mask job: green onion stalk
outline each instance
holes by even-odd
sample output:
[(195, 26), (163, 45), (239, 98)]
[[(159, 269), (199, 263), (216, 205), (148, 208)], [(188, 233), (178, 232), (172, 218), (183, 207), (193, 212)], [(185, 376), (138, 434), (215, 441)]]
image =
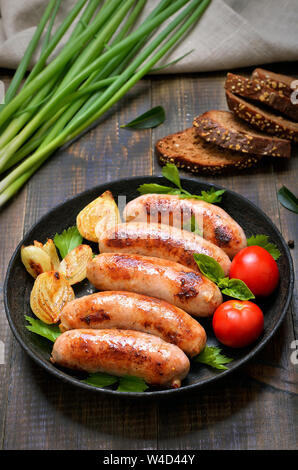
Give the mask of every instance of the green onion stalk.
[[(8, 99), (0, 110), (0, 123), (2, 131), (0, 138), (0, 172), (5, 172), (5, 176), (0, 182), (0, 208), (13, 197), (41, 165), (60, 147), (78, 137), (90, 127), (116, 103), (140, 80), (153, 69), (156, 63), (175, 46), (199, 19), (212, 0), (162, 0), (140, 26), (136, 27), (135, 23), (147, 0), (111, 0), (103, 2), (96, 0), (79, 0), (51, 38), (53, 26), (61, 1), (57, 0), (50, 2), (15, 76), (9, 89)], [(48, 24), (39, 59), (20, 90), (19, 89), (29, 63), (46, 26)], [(80, 18), (68, 40), (56, 57), (51, 60), (51, 55), (68, 29), (80, 13)], [(172, 20), (163, 27), (163, 23), (173, 16)]]
[[(49, 95), (52, 92), (64, 71), (62, 69), (51, 81), (42, 88), (21, 107), (19, 114), (23, 115), (20, 119), (16, 119), (18, 112), (10, 123), (0, 137), (0, 149), (13, 138), (26, 123), (30, 119), (33, 114), (30, 110), (39, 106)], [(64, 22), (60, 25), (52, 39), (47, 38), (47, 47), (43, 44), (42, 52), (39, 60), (27, 78), (25, 84), (32, 80), (43, 68), (48, 58), (74, 21), (80, 12), (87, 0), (80, 0), (65, 19)], [(92, 0), (87, 7), (73, 31), (70, 40), (79, 35), (83, 30), (82, 24), (87, 25), (90, 21), (94, 13), (100, 2), (99, 0)], [(15, 74), (18, 78), (18, 84), (13, 85), (14, 79), (12, 80), (11, 84), (6, 93), (5, 98), (5, 103), (8, 104), (16, 93), (21, 80), (25, 74), (24, 65), (27, 67), (26, 54), (25, 54)], [(34, 51), (30, 50), (30, 61)], [(36, 48), (38, 42), (34, 42)], [(53, 14), (57, 13), (57, 9)]]

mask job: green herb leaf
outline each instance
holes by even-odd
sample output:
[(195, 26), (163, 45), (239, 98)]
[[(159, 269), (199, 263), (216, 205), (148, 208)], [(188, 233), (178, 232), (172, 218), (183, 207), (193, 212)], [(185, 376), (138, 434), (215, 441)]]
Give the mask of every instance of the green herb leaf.
[(260, 246), (262, 247), (270, 253), (275, 260), (277, 260), (281, 255), (280, 251), (279, 250), (275, 244), (271, 243), (269, 243), (268, 239), (270, 238), (266, 235), (257, 235), (255, 236), (251, 236), (251, 237), (247, 239), (247, 246)]
[(149, 388), (143, 379), (133, 376), (129, 376), (119, 377), (104, 373), (92, 373), (84, 380), (81, 381), (99, 388), (103, 388), (114, 384), (119, 383), (118, 386), (117, 391), (124, 392), (143, 392)]
[(182, 195), (179, 197), (184, 198), (191, 198), (204, 201), (212, 204), (221, 202), (222, 198), (222, 194), (226, 191), (224, 190), (218, 190), (216, 191), (213, 187), (211, 190), (207, 191), (201, 191), (201, 195)]
[(278, 192), (278, 199), (281, 204), (288, 209), (293, 212), (298, 213), (298, 201), (297, 197), (286, 187), (284, 185)]
[(222, 195), (224, 194), (225, 190), (217, 190), (217, 191), (213, 188), (209, 191), (203, 191), (201, 192), (203, 200), (206, 202), (212, 203), (217, 203), (222, 201)]
[(26, 325), (26, 328), (30, 331), (48, 339), (49, 340), (53, 342), (60, 336), (61, 332), (58, 326), (56, 325), (49, 325), (45, 323), (38, 319), (35, 319), (31, 317), (27, 316), (25, 316), (26, 320), (30, 323), (30, 325)]
[(83, 239), (76, 226), (72, 226), (62, 232), (62, 234), (56, 234), (54, 237), (54, 242), (56, 246), (59, 250), (61, 257), (64, 258), (71, 250), (75, 248), (82, 243)]
[(176, 165), (169, 163), (167, 163), (162, 169), (162, 175), (167, 179), (173, 183), (181, 190), (182, 190), (178, 168), (177, 169)]
[(166, 186), (153, 183), (151, 184), (144, 184), (139, 186), (138, 191), (142, 194), (154, 193), (157, 194), (164, 194), (179, 195), (180, 198), (191, 199), (195, 199), (202, 200), (211, 204), (221, 202), (222, 198), (222, 194), (226, 191), (224, 190), (216, 190), (212, 187), (210, 191), (201, 191), (201, 195), (193, 195), (187, 191), (182, 188), (178, 169), (175, 164), (167, 163), (162, 169), (162, 175), (167, 179), (177, 186), (178, 189), (171, 187)]
[(160, 106), (158, 106), (151, 109), (138, 117), (127, 124), (119, 126), (122, 128), (126, 128), (127, 127), (137, 129), (143, 129), (154, 128), (158, 126), (164, 122), (166, 118), (164, 108)]
[(241, 300), (249, 300), (255, 298), (255, 297), (251, 291), (244, 282), (238, 279), (230, 279), (224, 275), (224, 271), (218, 262), (208, 255), (195, 253), (193, 256), (202, 274), (213, 282), (217, 284), (220, 289), (222, 289), (222, 293), (234, 298)]
[(226, 287), (222, 289), (222, 293), (231, 297), (241, 300), (248, 300), (253, 299), (256, 297), (254, 295), (248, 287), (242, 280), (238, 279), (229, 279)]
[(220, 279), (217, 284), (220, 289), (227, 288), (229, 284), (230, 279), (227, 277), (223, 277), (225, 278)]
[(91, 373), (87, 378), (87, 379), (81, 381), (88, 384), (99, 388), (103, 388), (114, 384), (118, 382), (119, 378), (105, 373)]
[(124, 392), (143, 392), (150, 387), (148, 387), (148, 386), (143, 379), (137, 377), (129, 376), (125, 376), (119, 379), (119, 387), (118, 385), (117, 391)]
[(153, 183), (152, 184), (147, 184), (140, 185), (137, 190), (142, 194), (146, 194), (150, 193), (157, 194), (180, 194), (181, 190), (173, 188)]
[(196, 362), (202, 363), (214, 368), (224, 370), (228, 369), (224, 364), (230, 363), (233, 359), (220, 354), (221, 350), (219, 348), (206, 346), (202, 352), (197, 356), (194, 359), (195, 363)]
[(216, 283), (217, 284), (221, 279), (225, 277), (224, 271), (218, 262), (208, 255), (195, 253), (193, 256), (202, 274), (212, 281)]

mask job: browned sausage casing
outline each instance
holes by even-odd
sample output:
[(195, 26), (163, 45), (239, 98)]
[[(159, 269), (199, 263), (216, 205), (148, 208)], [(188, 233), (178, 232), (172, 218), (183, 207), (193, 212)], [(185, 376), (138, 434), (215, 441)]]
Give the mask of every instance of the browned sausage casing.
[(197, 317), (204, 317), (212, 315), (217, 307), (222, 303), (222, 296), (218, 287), (212, 282), (200, 273), (175, 262), (154, 257), (148, 257), (134, 254), (116, 253), (104, 253), (95, 257), (87, 266), (87, 277), (92, 284), (99, 290), (120, 290), (141, 293), (164, 300), (176, 306)]
[(159, 337), (136, 331), (130, 330), (105, 329), (99, 330), (77, 329), (64, 332), (58, 337), (54, 344), (51, 358), (51, 362), (67, 368), (92, 373), (101, 372), (119, 376), (131, 375), (142, 378), (149, 384), (157, 386), (178, 388), (188, 373), (190, 365), (189, 360), (182, 350), (175, 345), (165, 342)]
[(199, 226), (202, 230), (202, 235), (205, 239), (222, 248), (231, 259), (243, 248), (247, 245), (245, 234), (239, 224), (221, 208), (213, 204), (208, 203), (204, 201), (193, 199), (181, 199), (178, 195), (156, 194), (145, 194), (129, 202), (126, 206), (124, 212), (124, 217), (127, 222), (148, 222), (168, 224), (181, 229), (189, 224), (190, 226), (191, 217), (195, 217)]
[(119, 224), (103, 233), (99, 239), (99, 249), (101, 253), (115, 252), (130, 253), (167, 259), (181, 264), (197, 271), (199, 270), (197, 265), (193, 257), (193, 253), (203, 253), (215, 259), (222, 267), (226, 276), (229, 272), (231, 262), (226, 253), (219, 247), (197, 235), (191, 232), (163, 224), (141, 222), (135, 223)]
[(191, 356), (197, 355), (205, 347), (206, 341), (206, 333), (202, 326), (194, 319), (184, 311), (164, 301), (143, 295), (129, 292), (113, 291), (101, 292), (76, 299), (68, 303), (63, 309), (61, 313), (61, 327), (62, 331), (80, 328), (105, 329), (110, 328), (128, 329), (146, 332), (160, 337), (164, 340), (178, 346), (187, 354)]

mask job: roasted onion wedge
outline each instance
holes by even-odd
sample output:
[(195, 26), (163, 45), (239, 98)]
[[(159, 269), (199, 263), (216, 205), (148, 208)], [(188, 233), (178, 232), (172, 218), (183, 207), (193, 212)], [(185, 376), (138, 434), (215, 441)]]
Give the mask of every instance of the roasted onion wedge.
[(59, 321), (61, 312), (66, 303), (74, 299), (75, 297), (74, 292), (68, 281), (66, 280), (64, 276), (57, 271), (51, 271), (40, 274), (36, 279), (30, 297), (30, 305), (33, 312), (39, 319), (48, 324), (52, 324)]
[(75, 284), (81, 281), (86, 278), (86, 273), (87, 265), (92, 259), (92, 250), (89, 245), (81, 244), (68, 253), (61, 263), (58, 270), (67, 280), (71, 285)]
[(52, 265), (52, 269), (57, 270), (59, 269), (60, 261), (57, 251), (56, 247), (52, 239), (48, 239), (46, 243), (43, 245), (43, 249), (50, 257)]
[(42, 273), (53, 270), (51, 259), (49, 255), (45, 252), (43, 248), (36, 245), (31, 245), (26, 247), (22, 245), (21, 252), (21, 259), (25, 267), (29, 274), (36, 278)]
[(112, 227), (121, 222), (121, 220), (118, 208), (111, 192), (106, 190), (104, 193), (88, 205), (78, 214), (76, 224), (77, 222), (77, 227), (81, 235), (86, 239), (90, 241), (97, 242), (98, 238), (95, 231), (104, 231)]

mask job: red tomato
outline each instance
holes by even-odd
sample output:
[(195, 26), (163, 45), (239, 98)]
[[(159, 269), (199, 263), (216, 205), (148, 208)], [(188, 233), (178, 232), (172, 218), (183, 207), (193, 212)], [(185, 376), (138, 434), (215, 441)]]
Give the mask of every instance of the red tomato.
[(277, 286), (279, 281), (279, 272), (277, 264), (271, 254), (263, 248), (259, 246), (251, 246), (241, 250), (234, 258), (232, 262), (229, 274), (230, 278), (234, 278), (242, 280), (249, 288), (255, 296), (267, 296), (271, 294)]
[(212, 324), (215, 335), (220, 342), (227, 346), (234, 348), (238, 348), (246, 346), (255, 341), (259, 336), (263, 330), (264, 326), (264, 319), (262, 311), (257, 305), (249, 301), (230, 300), (220, 305), (216, 310), (214, 314)]

